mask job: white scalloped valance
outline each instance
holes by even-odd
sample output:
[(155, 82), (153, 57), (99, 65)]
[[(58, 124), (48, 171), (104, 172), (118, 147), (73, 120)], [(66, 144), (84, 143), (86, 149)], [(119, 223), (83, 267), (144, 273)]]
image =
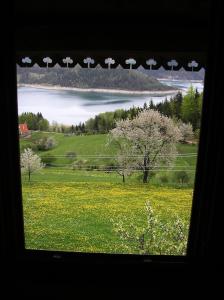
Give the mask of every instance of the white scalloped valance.
[(162, 67), (166, 70), (178, 70), (183, 68), (187, 71), (198, 71), (202, 68), (205, 68), (205, 63), (206, 59), (204, 53), (158, 53), (126, 51), (125, 53), (115, 52), (98, 52), (78, 51), (76, 52), (25, 52), (17, 53), (16, 62), (21, 67), (31, 67), (36, 64), (42, 67), (53, 67), (57, 64), (62, 67), (73, 68), (78, 64), (84, 68), (94, 68), (97, 66), (110, 69), (120, 66), (125, 69), (136, 69), (141, 66), (146, 69), (156, 70)]

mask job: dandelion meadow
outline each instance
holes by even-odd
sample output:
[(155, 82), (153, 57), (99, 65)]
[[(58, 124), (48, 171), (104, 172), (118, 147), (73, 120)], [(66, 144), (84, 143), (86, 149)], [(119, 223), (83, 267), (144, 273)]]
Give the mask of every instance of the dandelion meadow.
[[(119, 237), (114, 230), (112, 219), (123, 219), (144, 226), (145, 219), (144, 208), (146, 202), (150, 201), (154, 211), (159, 218), (165, 220), (170, 220), (175, 215), (177, 215), (189, 224), (192, 198), (192, 188), (157, 187), (146, 185), (139, 183), (132, 184), (113, 183), (104, 181), (82, 182), (46, 182), (34, 181), (30, 183), (26, 182), (23, 183), (23, 195), (25, 238), (26, 248), (31, 249), (56, 250), (83, 252), (118, 253), (127, 253), (127, 248), (123, 246)], [(131, 243), (128, 248), (129, 253), (138, 253)]]

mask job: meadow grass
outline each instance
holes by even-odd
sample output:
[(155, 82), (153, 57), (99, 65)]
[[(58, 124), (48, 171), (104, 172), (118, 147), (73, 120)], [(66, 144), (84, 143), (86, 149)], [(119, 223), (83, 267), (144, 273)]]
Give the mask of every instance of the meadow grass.
[[(76, 161), (83, 158), (85, 161), (85, 165), (109, 165), (113, 163), (113, 157), (109, 158), (105, 158), (104, 156), (112, 156), (116, 155), (116, 150), (113, 145), (108, 146), (108, 134), (85, 135), (81, 136), (72, 135), (68, 136), (61, 133), (37, 132), (33, 132), (29, 139), (20, 138), (20, 144), (21, 150), (25, 148), (34, 146), (37, 140), (44, 136), (53, 136), (57, 143), (56, 147), (50, 150), (46, 151), (34, 151), (42, 157), (49, 155), (51, 156), (55, 156), (54, 164), (63, 165), (69, 166), (72, 162), (69, 158), (65, 157), (68, 152), (73, 152), (77, 154)], [(187, 157), (177, 157), (175, 164), (175, 166), (182, 167), (185, 169), (190, 169), (194, 170), (196, 163), (196, 157), (195, 155)], [(197, 145), (177, 144), (177, 150), (179, 154), (197, 154)]]
[[(166, 187), (157, 188), (153, 186), (141, 184), (127, 184), (107, 182), (57, 182), (40, 182), (36, 181), (31, 183), (23, 182), (23, 197), (24, 217), (26, 248), (31, 249), (60, 250), (67, 251), (113, 253), (125, 253), (126, 249), (122, 248), (121, 242), (118, 236), (114, 233), (111, 219), (121, 219), (125, 217), (137, 224), (142, 224), (146, 221), (144, 212), (144, 208), (146, 201), (150, 201), (156, 214), (165, 220), (177, 215), (181, 218), (189, 221), (192, 197), (192, 189), (186, 188), (178, 189)], [(132, 253), (135, 253), (134, 247)]]

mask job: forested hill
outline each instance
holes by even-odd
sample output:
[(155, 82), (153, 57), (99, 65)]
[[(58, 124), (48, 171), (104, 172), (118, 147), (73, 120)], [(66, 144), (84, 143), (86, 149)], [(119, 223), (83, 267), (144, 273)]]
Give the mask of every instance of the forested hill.
[(171, 90), (174, 88), (164, 85), (154, 78), (137, 70), (125, 70), (120, 68), (107, 70), (109, 69), (96, 68), (90, 69), (78, 67), (68, 69), (57, 67), (45, 69), (35, 66), (31, 68), (23, 68), (19, 67), (17, 68), (18, 74), (18, 83), (23, 84), (41, 84), (56, 85), (64, 87), (86, 88), (101, 89), (116, 89), (121, 90), (144, 91), (160, 91)]

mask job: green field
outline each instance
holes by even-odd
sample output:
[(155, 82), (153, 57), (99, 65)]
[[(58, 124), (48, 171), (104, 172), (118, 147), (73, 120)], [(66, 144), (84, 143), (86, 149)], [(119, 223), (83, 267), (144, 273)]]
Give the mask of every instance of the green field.
[[(144, 224), (145, 220), (144, 210), (145, 202), (150, 201), (156, 214), (163, 220), (170, 219), (176, 214), (181, 218), (189, 221), (191, 209), (194, 174), (196, 156), (191, 154), (197, 152), (197, 145), (177, 145), (178, 153), (185, 156), (178, 157), (173, 170), (157, 171), (148, 184), (142, 184), (140, 172), (135, 172), (123, 185), (121, 177), (114, 172), (109, 173), (101, 170), (88, 171), (84, 170), (72, 170), (71, 163), (65, 154), (69, 151), (75, 152), (78, 159), (85, 158), (87, 164), (107, 164), (109, 159), (105, 159), (105, 155), (110, 156), (114, 155), (114, 149), (105, 146), (107, 135), (75, 136), (65, 136), (60, 133), (45, 133), (46, 135), (54, 136), (57, 141), (57, 147), (51, 150), (38, 152), (39, 156), (50, 155), (57, 156), (55, 160), (56, 166), (45, 168), (31, 176), (31, 182), (29, 183), (26, 175), (23, 175), (23, 200), (26, 249), (39, 249), (90, 252), (117, 253), (124, 253), (128, 250), (123, 248), (119, 237), (114, 231), (111, 219), (121, 218), (125, 217), (139, 225)], [(190, 183), (183, 185), (173, 180), (174, 170), (186, 169), (190, 176)], [(43, 133), (35, 132), (30, 139), (21, 139), (21, 149), (33, 146), (36, 139), (44, 135)], [(161, 174), (166, 175), (169, 180), (165, 182), (161, 181)], [(130, 253), (136, 253), (134, 245)]]
[[(106, 134), (75, 136), (71, 135), (67, 136), (61, 133), (53, 133), (34, 132), (30, 138), (26, 139), (21, 139), (20, 145), (21, 147), (21, 152), (24, 148), (31, 147), (35, 147), (35, 141), (40, 138), (44, 136), (53, 136), (57, 143), (57, 147), (53, 149), (46, 151), (36, 151), (42, 158), (46, 156), (53, 156), (55, 160), (54, 160), (53, 164), (59, 169), (64, 168), (71, 169), (71, 160), (65, 156), (69, 152), (73, 152), (77, 154), (76, 161), (82, 160), (84, 162), (83, 168), (87, 167), (90, 165), (99, 167), (107, 165), (111, 165), (113, 162), (113, 157), (112, 157), (115, 153), (115, 149), (111, 146), (107, 145), (108, 138)], [(196, 162), (197, 145), (178, 144), (177, 147), (178, 153), (185, 156), (177, 157), (175, 165), (173, 169), (176, 170), (186, 170), (191, 178), (191, 187), (194, 181), (194, 174)], [(171, 174), (169, 171), (168, 178)], [(173, 178), (170, 178), (171, 183)], [(161, 170), (159, 173), (161, 174)]]

